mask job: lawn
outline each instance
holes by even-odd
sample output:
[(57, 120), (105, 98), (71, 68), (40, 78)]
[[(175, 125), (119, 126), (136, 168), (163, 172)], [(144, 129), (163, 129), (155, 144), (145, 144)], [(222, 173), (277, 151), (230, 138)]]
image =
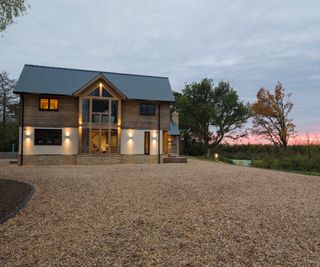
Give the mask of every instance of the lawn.
[(0, 225), (0, 261), (3, 266), (19, 265), (24, 266), (51, 265), (79, 266), (102, 265), (141, 265), (148, 266), (152, 265), (175, 266), (183, 265), (242, 266), (320, 266), (320, 177), (237, 166), (191, 159), (188, 164), (142, 165), (84, 166), (58, 166), (20, 167), (5, 165), (0, 166), (0, 178), (13, 179), (33, 185), (36, 191), (27, 205), (19, 214)]

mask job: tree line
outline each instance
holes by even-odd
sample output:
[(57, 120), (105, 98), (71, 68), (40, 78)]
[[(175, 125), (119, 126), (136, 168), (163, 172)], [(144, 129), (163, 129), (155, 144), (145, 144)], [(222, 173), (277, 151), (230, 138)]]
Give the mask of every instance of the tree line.
[(4, 72), (0, 72), (0, 151), (10, 151), (12, 144), (15, 144), (16, 151), (18, 147), (18, 141), (19, 129), (18, 131), (19, 123), (19, 115), (20, 111), (19, 100), (18, 96), (13, 93), (13, 90), (16, 83), (15, 80), (9, 78), (8, 73)]
[[(204, 145), (206, 157), (210, 157), (211, 154), (223, 140), (229, 139), (234, 140), (246, 137), (250, 133), (268, 140), (279, 150), (286, 151), (290, 137), (295, 134), (295, 126), (292, 119), (289, 116), (294, 104), (290, 100), (290, 94), (286, 94), (285, 90), (280, 82), (277, 83), (273, 92), (262, 87), (257, 93), (255, 103), (245, 103), (240, 99), (236, 90), (230, 86), (229, 82), (220, 81), (216, 87), (211, 79), (206, 78), (198, 82), (186, 84), (182, 92), (174, 92), (175, 100), (173, 107), (180, 114), (179, 121), (179, 125), (184, 146), (182, 147), (187, 148), (190, 142), (196, 142)], [(251, 129), (244, 128), (250, 117), (254, 120)]]

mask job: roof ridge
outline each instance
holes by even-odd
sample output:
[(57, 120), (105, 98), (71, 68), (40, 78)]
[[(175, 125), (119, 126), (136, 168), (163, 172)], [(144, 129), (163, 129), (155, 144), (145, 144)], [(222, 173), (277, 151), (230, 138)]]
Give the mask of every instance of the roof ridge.
[(102, 73), (106, 73), (120, 75), (136, 76), (143, 77), (148, 77), (159, 78), (168, 79), (168, 77), (151, 75), (134, 74), (126, 73), (121, 73), (115, 72), (101, 71), (84, 69), (80, 69), (63, 67), (47, 66), (31, 64), (25, 64), (25, 66), (38, 67), (45, 68), (70, 70), (88, 72)]

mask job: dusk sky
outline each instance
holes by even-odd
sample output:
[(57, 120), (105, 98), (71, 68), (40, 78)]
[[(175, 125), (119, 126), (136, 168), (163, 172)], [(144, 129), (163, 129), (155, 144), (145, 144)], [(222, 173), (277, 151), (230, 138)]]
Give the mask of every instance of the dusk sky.
[(281, 81), (287, 92), (291, 92), (294, 105), (292, 114), (300, 134), (304, 134), (308, 131), (314, 134), (320, 134), (320, 1), (264, 1), (238, 0), (230, 1), (196, 0), (192, 1), (180, 0), (167, 0), (157, 1), (137, 0), (133, 1), (97, 0), (93, 1), (65, 0), (45, 1), (35, 0), (28, 2), (31, 6), (26, 15), (17, 19), (16, 24), (7, 28), (0, 38), (0, 71), (7, 71), (11, 78), (18, 78), (24, 64), (34, 64), (129, 73), (157, 75), (169, 77), (173, 90), (180, 91), (186, 82), (198, 81), (205, 77), (212, 78), (216, 84), (221, 80), (229, 81), (245, 102), (254, 101), (256, 92), (262, 85), (272, 90), (277, 81)]

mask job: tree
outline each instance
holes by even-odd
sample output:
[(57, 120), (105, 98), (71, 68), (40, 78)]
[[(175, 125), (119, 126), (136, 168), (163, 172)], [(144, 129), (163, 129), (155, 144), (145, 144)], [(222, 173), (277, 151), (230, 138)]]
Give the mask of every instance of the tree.
[(232, 88), (228, 82), (223, 82), (222, 80), (214, 90), (214, 111), (212, 121), (212, 125), (215, 130), (211, 137), (211, 143), (213, 147), (218, 146), (224, 138), (228, 138), (234, 140), (246, 136), (247, 132), (242, 130), (245, 124), (251, 115), (249, 104), (245, 104), (240, 100), (238, 95), (236, 91)]
[(254, 117), (253, 122), (253, 127), (252, 132), (265, 138), (274, 144), (277, 149), (280, 148), (286, 150), (288, 143), (289, 139), (295, 132), (295, 126), (292, 119), (289, 118), (289, 114), (293, 108), (293, 104), (290, 100), (291, 94), (285, 94), (285, 90), (279, 81), (276, 85), (273, 93), (269, 91), (262, 87), (257, 94), (257, 100), (251, 105), (251, 109)]
[(234, 135), (235, 131), (241, 129), (251, 114), (248, 107), (240, 101), (236, 91), (233, 90), (227, 82), (220, 82), (218, 86), (214, 88), (212, 80), (207, 78), (198, 83), (186, 84), (181, 94), (176, 94), (176, 108), (179, 113), (180, 128), (185, 135), (192, 135), (199, 138), (200, 141), (204, 144), (206, 151), (206, 156), (209, 157), (211, 153), (211, 149), (218, 145), (225, 138), (231, 138), (235, 139), (243, 135)]
[(23, 0), (1, 0), (0, 3), (0, 32), (4, 31), (7, 27), (8, 26), (14, 23), (14, 18), (21, 16), (25, 14), (28, 7), (25, 2), (27, 1)]
[(13, 93), (13, 89), (15, 85), (15, 81), (10, 79), (6, 72), (2, 72), (0, 75), (0, 150), (4, 151), (9, 149), (12, 143), (18, 144), (18, 127), (19, 117), (18, 119), (19, 109), (18, 99)]
[(1, 118), (0, 119), (3, 126), (4, 127), (5, 127), (8, 120), (13, 117), (13, 112), (10, 112), (12, 109), (11, 105), (16, 104), (17, 100), (17, 96), (13, 94), (13, 89), (15, 85), (15, 80), (9, 79), (9, 77), (7, 73), (3, 71), (0, 75), (0, 114)]

